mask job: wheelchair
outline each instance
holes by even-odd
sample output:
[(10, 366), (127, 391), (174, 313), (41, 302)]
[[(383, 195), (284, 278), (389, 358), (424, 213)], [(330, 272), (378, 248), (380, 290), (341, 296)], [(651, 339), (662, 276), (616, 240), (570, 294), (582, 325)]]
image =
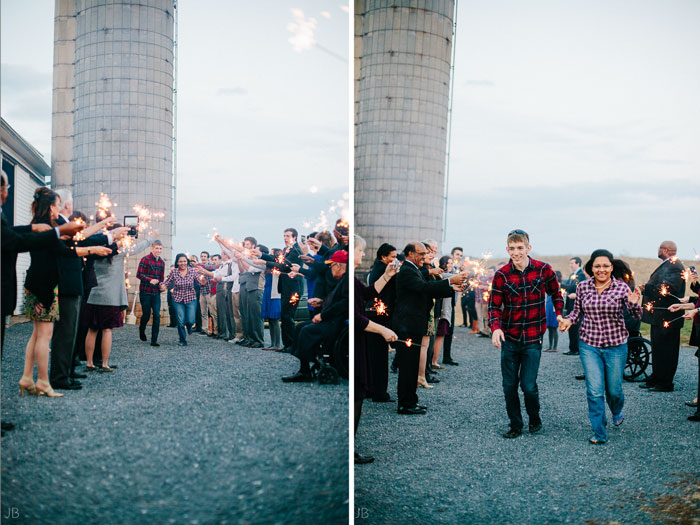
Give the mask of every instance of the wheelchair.
[(640, 332), (632, 332), (627, 342), (628, 348), (628, 354), (623, 376), (624, 379), (629, 382), (638, 382), (646, 380), (648, 376), (647, 369), (651, 361), (651, 342), (642, 336)]
[(340, 377), (348, 380), (349, 374), (349, 325), (347, 321), (338, 336), (331, 340), (326, 341), (322, 344), (319, 358), (312, 366), (312, 373), (318, 380), (319, 384), (338, 384)]

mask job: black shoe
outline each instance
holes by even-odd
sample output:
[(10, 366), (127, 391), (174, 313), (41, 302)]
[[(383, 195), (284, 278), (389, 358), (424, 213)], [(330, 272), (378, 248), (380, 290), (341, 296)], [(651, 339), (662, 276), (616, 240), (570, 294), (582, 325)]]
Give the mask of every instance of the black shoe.
[(455, 361), (450, 359), (451, 360), (444, 360), (443, 359), (442, 364), (448, 365), (457, 366), (459, 365), (459, 363)]
[(15, 427), (16, 426), (12, 423), (3, 421), (2, 423), (1, 421), (1, 427), (2, 431), (10, 431), (14, 429)]
[(236, 344), (241, 346), (245, 346), (247, 345), (249, 341), (246, 340), (246, 339), (242, 339), (235, 343)]
[(650, 392), (671, 392), (675, 391), (673, 386), (667, 387), (654, 386), (650, 388), (649, 389)]
[(564, 352), (563, 355), (579, 355), (579, 352), (575, 352), (569, 351), (568, 352)]
[(436, 377), (428, 375), (427, 374), (426, 379), (427, 383), (431, 384), (435, 384), (440, 383), (440, 380)]
[(264, 346), (263, 344), (257, 343), (252, 343), (248, 345), (246, 345), (250, 348), (263, 348)]
[(576, 375), (575, 378), (577, 380), (585, 380), (585, 374), (580, 374), (582, 375)]
[(313, 377), (308, 373), (297, 372), (297, 373), (291, 376), (282, 377), (282, 381), (287, 383), (294, 382), (313, 382)]
[(689, 421), (700, 421), (700, 413), (697, 413), (692, 415), (687, 418)]
[(698, 404), (696, 402), (692, 401), (687, 401), (686, 400), (685, 405), (692, 408), (697, 408)]
[(536, 433), (542, 430), (542, 425), (541, 420), (540, 422), (530, 423), (529, 426), (529, 432), (532, 434)]
[(479, 332), (478, 335), (478, 337), (486, 338), (490, 338), (492, 336), (482, 333), (483, 332)]
[(140, 340), (145, 342), (147, 339), (145, 332), (140, 332), (139, 334)]
[(374, 462), (375, 458), (371, 456), (363, 456), (355, 452), (354, 457), (354, 463), (357, 464), (366, 464)]
[(54, 389), (67, 390), (78, 390), (82, 389), (82, 385), (80, 383), (76, 382), (58, 382), (60, 383), (55, 383), (51, 385)]
[(159, 343), (155, 342), (151, 342), (150, 346), (155, 347), (159, 347), (160, 345)]
[(293, 354), (294, 350), (293, 347), (289, 346), (286, 346), (282, 348), (281, 352), (289, 354)]
[(646, 382), (639, 385), (639, 388), (644, 389), (650, 389), (655, 387), (655, 384), (653, 383)]
[(512, 428), (502, 436), (506, 438), (510, 439), (515, 438), (521, 435), (522, 433), (522, 429), (515, 429)]
[(71, 379), (84, 379), (88, 377), (86, 376), (88, 375), (75, 372), (73, 372), (70, 376)]
[(421, 415), (426, 414), (426, 409), (424, 408), (420, 408), (417, 406), (415, 407), (399, 407), (397, 412), (401, 415)]
[(391, 402), (393, 401), (388, 393), (386, 393), (382, 395), (373, 396), (372, 399), (373, 402)]

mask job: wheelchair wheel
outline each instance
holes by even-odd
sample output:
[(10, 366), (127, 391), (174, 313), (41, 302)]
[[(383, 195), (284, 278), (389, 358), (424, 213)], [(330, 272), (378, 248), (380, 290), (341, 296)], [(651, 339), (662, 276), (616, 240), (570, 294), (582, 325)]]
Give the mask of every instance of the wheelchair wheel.
[(626, 381), (632, 382), (645, 380), (648, 376), (647, 371), (651, 358), (651, 354), (650, 349), (651, 345), (650, 341), (640, 336), (636, 336), (628, 338), (628, 355), (624, 371), (623, 376)]
[(333, 363), (339, 374), (343, 379), (348, 379), (349, 375), (349, 334), (348, 329), (346, 326), (338, 337), (333, 349)]
[(339, 376), (337, 371), (331, 366), (324, 363), (322, 364), (318, 373), (318, 378), (319, 384), (339, 384)]

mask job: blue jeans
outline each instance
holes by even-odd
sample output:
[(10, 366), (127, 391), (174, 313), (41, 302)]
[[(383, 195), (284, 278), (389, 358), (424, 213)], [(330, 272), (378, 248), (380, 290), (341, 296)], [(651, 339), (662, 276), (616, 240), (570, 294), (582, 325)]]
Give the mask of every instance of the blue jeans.
[[(188, 303), (174, 302), (173, 304), (175, 309), (177, 321), (177, 326), (180, 342), (186, 344), (187, 334), (191, 328), (195, 321), (195, 315), (197, 303), (196, 300)], [(187, 331), (185, 328), (186, 325)]]
[(627, 344), (604, 348), (593, 347), (579, 340), (580, 357), (583, 365), (586, 381), (586, 388), (589, 416), (595, 436), (598, 440), (607, 441), (606, 427), (607, 423), (605, 411), (605, 397), (607, 397), (608, 405), (614, 417), (621, 414), (624, 403), (624, 396), (622, 388), (623, 371), (626, 363), (627, 355)]
[(531, 424), (540, 422), (539, 409), (540, 411), (538, 388), (536, 383), (541, 354), (542, 343), (535, 343), (527, 344), (506, 340), (502, 343), (501, 354), (501, 367), (503, 382), (503, 390), (506, 402), (506, 407), (510, 422), (511, 429), (520, 430), (523, 426), (518, 389), (518, 384), (523, 391), (526, 410)]

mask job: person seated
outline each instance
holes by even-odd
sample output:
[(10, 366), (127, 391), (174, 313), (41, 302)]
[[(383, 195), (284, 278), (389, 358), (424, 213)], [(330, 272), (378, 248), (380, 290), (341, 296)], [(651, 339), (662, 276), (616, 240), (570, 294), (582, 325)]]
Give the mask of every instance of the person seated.
[(327, 263), (336, 282), (335, 286), (324, 301), (314, 306), (321, 307), (321, 311), (310, 320), (298, 326), (292, 353), (300, 360), (300, 369), (296, 374), (281, 378), (285, 382), (312, 382), (313, 378), (310, 368), (310, 363), (316, 361), (321, 345), (326, 341), (331, 340), (339, 335), (349, 315), (349, 291), (347, 271), (348, 252), (343, 249), (334, 253)]

